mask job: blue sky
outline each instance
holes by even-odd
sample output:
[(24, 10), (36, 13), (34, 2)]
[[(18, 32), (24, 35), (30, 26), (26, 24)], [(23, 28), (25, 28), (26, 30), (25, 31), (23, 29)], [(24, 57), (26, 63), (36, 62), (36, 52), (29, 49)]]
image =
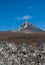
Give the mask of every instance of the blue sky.
[(30, 22), (35, 25), (41, 29), (45, 30), (45, 0), (0, 0), (0, 31), (14, 30), (17, 30), (23, 22), (27, 21)]

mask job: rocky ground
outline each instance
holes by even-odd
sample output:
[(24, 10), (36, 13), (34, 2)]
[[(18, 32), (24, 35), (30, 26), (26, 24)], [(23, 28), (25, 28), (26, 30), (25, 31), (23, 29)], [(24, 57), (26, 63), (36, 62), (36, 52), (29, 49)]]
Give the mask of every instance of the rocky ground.
[(30, 45), (28, 45), (25, 43), (24, 43), (17, 45), (12, 42), (8, 42), (6, 41), (4, 42), (0, 42), (0, 65), (45, 65), (45, 49), (42, 48), (44, 48), (42, 44), (42, 47), (41, 45), (36, 48), (34, 48)]

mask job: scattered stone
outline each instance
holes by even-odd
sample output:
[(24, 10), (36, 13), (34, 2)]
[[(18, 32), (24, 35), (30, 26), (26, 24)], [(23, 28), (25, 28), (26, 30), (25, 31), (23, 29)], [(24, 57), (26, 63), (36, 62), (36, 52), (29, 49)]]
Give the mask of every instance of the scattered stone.
[[(4, 42), (0, 42), (0, 65), (44, 65), (45, 63), (45, 52), (43, 48), (43, 45), (38, 46), (40, 47), (40, 50), (37, 46), (37, 48), (33, 48), (33, 47), (25, 43), (19, 44), (21, 45), (17, 45), (14, 43), (10, 42), (10, 43), (6, 41)], [(40, 42), (40, 44), (41, 44), (41, 43)], [(41, 50), (41, 48), (42, 48), (42, 49)]]

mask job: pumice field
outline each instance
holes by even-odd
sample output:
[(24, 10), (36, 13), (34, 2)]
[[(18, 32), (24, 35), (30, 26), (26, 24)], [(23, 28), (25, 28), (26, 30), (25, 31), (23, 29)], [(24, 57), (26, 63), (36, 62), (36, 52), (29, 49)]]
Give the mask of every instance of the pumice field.
[[(39, 42), (37, 45), (37, 47), (32, 47), (32, 46), (25, 43), (24, 42), (18, 45), (16, 43), (4, 41), (2, 42), (0, 42), (0, 65), (45, 65), (45, 48), (44, 43)], [(32, 44), (33, 44), (33, 43), (32, 42)]]

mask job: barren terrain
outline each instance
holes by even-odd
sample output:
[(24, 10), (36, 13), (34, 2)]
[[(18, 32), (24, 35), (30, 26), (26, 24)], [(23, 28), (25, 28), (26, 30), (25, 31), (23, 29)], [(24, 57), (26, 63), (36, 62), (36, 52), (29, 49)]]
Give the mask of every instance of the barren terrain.
[(30, 42), (44, 42), (45, 44), (45, 32), (35, 33), (30, 33), (20, 32), (16, 31), (18, 32), (0, 32), (0, 41), (10, 41), (14, 42), (18, 44), (24, 42), (30, 44), (32, 43)]

